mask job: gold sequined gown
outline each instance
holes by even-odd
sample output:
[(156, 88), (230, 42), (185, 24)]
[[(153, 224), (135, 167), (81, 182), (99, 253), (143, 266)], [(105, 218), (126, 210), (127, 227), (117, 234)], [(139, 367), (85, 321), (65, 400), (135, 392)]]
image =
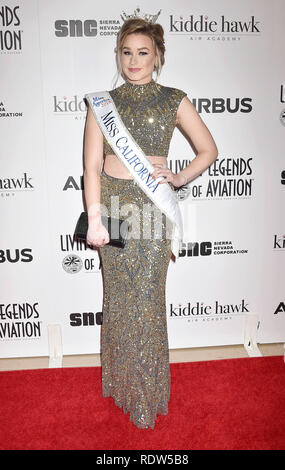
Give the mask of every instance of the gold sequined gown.
[[(139, 428), (154, 428), (156, 418), (158, 414), (167, 415), (170, 395), (170, 374), (165, 295), (165, 287), (167, 271), (171, 255), (171, 240), (166, 217), (153, 203), (133, 179), (126, 179), (110, 176), (103, 169), (101, 175), (101, 203), (107, 207), (110, 215), (112, 202), (112, 217), (126, 218), (135, 213), (136, 224), (132, 225), (132, 235), (124, 248), (113, 247), (108, 244), (100, 248), (103, 273), (103, 323), (101, 327), (101, 346), (102, 392), (104, 397), (113, 397), (115, 404), (123, 409), (123, 413), (130, 413), (130, 420)], [(112, 97), (123, 122), (146, 155), (167, 156), (170, 142), (175, 126), (177, 110), (182, 98), (187, 94), (181, 90), (160, 85), (153, 80), (143, 85), (133, 84), (127, 81), (116, 89), (109, 91)], [(158, 239), (155, 231), (155, 211), (160, 211), (162, 223), (162, 231)], [(135, 205), (136, 212), (120, 213), (125, 204)], [(114, 153), (104, 137), (104, 154)], [(143, 234), (143, 228), (150, 230), (151, 237), (145, 238)], [(154, 212), (149, 211), (147, 216), (143, 210), (145, 206), (154, 208)]]

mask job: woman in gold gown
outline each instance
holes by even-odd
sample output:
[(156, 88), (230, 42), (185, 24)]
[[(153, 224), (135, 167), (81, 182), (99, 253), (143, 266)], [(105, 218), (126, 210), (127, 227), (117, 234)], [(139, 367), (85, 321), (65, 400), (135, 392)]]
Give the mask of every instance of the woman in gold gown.
[[(102, 263), (104, 286), (103, 319), (101, 337), (102, 393), (104, 397), (113, 397), (115, 404), (130, 414), (130, 420), (139, 428), (154, 428), (157, 414), (167, 415), (170, 395), (170, 375), (165, 296), (165, 286), (168, 266), (171, 256), (171, 240), (166, 216), (156, 207), (136, 182), (112, 150), (102, 133), (90, 109), (88, 107), (84, 145), (84, 184), (89, 224), (87, 236), (88, 243), (99, 248)], [(217, 157), (217, 148), (210, 133), (184, 91), (159, 84), (152, 77), (154, 70), (158, 76), (164, 63), (164, 34), (162, 26), (139, 18), (125, 20), (117, 38), (117, 53), (118, 76), (122, 76), (125, 81), (122, 85), (109, 91), (123, 122), (154, 167), (153, 178), (164, 177), (160, 184), (168, 183), (172, 189), (180, 187), (202, 173)], [(188, 134), (198, 151), (196, 158), (181, 172), (175, 175), (167, 166), (168, 149), (174, 129), (177, 124)], [(124, 249), (108, 245), (109, 236), (100, 219), (100, 203), (108, 208), (108, 214), (121, 219), (128, 218), (130, 214), (126, 209), (133, 208), (131, 234)], [(162, 231), (158, 237), (156, 231), (157, 215), (161, 215)]]

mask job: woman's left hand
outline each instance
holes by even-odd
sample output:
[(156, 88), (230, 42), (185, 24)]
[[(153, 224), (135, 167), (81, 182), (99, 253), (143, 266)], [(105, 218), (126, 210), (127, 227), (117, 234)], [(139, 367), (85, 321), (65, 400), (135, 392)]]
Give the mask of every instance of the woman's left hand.
[(153, 179), (163, 176), (165, 178), (157, 183), (162, 184), (168, 182), (172, 183), (174, 187), (180, 187), (184, 185), (185, 183), (185, 179), (182, 175), (176, 174), (175, 174), (168, 168), (165, 165), (161, 164), (152, 164), (155, 169), (150, 175)]

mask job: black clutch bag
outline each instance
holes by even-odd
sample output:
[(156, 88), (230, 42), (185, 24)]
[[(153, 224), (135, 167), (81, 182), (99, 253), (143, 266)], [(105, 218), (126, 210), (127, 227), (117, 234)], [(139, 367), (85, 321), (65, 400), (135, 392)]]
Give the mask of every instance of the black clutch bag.
[[(129, 230), (129, 224), (127, 220), (113, 218), (108, 216), (101, 215), (102, 224), (104, 225), (107, 230), (109, 234), (110, 240), (108, 244), (114, 246), (122, 248), (125, 246)], [(76, 238), (86, 241), (86, 239), (88, 228), (88, 216), (87, 212), (82, 212), (78, 220), (75, 230), (74, 234)]]

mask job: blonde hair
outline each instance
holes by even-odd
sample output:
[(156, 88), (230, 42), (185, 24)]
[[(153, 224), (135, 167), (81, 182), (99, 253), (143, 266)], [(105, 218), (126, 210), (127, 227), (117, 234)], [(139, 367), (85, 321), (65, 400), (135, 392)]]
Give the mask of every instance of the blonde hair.
[(154, 69), (156, 73), (156, 81), (161, 72), (163, 66), (165, 62), (164, 54), (165, 54), (164, 36), (164, 32), (163, 27), (159, 24), (152, 24), (144, 20), (145, 19), (136, 18), (134, 19), (130, 19), (124, 22), (117, 36), (117, 44), (115, 49), (116, 55), (117, 73), (115, 79), (113, 89), (115, 87), (119, 79), (123, 74), (120, 57), (122, 50), (123, 45), (126, 38), (129, 34), (138, 33), (144, 34), (148, 36), (152, 39), (153, 45), (156, 51), (157, 59)]

